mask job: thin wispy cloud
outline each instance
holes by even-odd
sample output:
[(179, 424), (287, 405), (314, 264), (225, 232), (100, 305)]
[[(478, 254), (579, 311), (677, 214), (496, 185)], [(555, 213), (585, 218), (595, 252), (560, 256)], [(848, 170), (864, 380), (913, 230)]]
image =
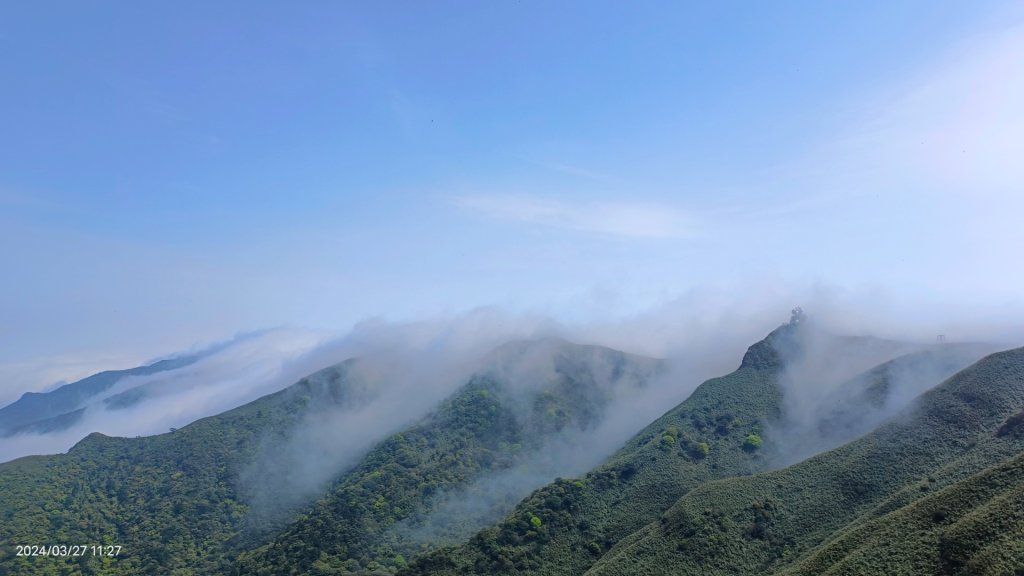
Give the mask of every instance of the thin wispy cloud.
[(544, 167), (564, 174), (595, 181), (607, 181), (611, 179), (611, 176), (596, 172), (586, 168), (569, 164), (554, 162), (540, 162), (539, 164)]
[(460, 208), (494, 219), (535, 224), (566, 230), (595, 233), (619, 237), (635, 238), (674, 239), (691, 237), (697, 234), (695, 217), (671, 206), (633, 202), (573, 202), (522, 195), (467, 195), (453, 198), (453, 203)]

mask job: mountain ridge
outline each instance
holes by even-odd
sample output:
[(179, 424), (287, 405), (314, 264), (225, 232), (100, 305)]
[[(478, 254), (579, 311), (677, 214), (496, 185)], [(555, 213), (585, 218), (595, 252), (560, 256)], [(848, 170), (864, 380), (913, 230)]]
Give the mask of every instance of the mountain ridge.
[[(0, 409), (0, 435), (11, 435), (23, 430), (25, 426), (50, 419), (64, 417), (65, 428), (78, 420), (70, 414), (79, 413), (85, 403), (108, 390), (125, 377), (149, 375), (184, 367), (193, 364), (202, 358), (202, 354), (191, 354), (161, 360), (145, 365), (127, 369), (103, 371), (64, 385), (47, 392), (26, 392), (17, 400)], [(43, 426), (50, 432), (54, 428)]]
[[(902, 416), (885, 424), (856, 441), (781, 470), (704, 484), (681, 498), (664, 516), (633, 534), (602, 558), (588, 574), (621, 574), (627, 565), (631, 574), (764, 574), (781, 569), (865, 514), (879, 516), (915, 502), (921, 495), (957, 478), (969, 476), (1020, 452), (1023, 445), (1019, 440), (996, 440), (995, 431), (1024, 405), (1024, 348), (989, 355), (928, 392)], [(951, 465), (959, 470), (959, 475), (928, 476)]]

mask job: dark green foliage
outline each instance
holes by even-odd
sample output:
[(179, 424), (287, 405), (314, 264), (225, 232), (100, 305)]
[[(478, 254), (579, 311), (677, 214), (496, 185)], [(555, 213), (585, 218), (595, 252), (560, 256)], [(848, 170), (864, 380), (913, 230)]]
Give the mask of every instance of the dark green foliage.
[[(508, 518), (459, 547), (444, 549), (415, 559), (402, 574), (515, 574), (524, 573), (581, 574), (617, 542), (656, 518), (682, 495), (702, 483), (715, 478), (749, 474), (760, 469), (763, 461), (741, 449), (746, 432), (741, 429), (772, 418), (778, 413), (779, 391), (774, 382), (782, 366), (772, 343), (777, 339), (789, 339), (793, 327), (784, 327), (750, 348), (739, 371), (704, 383), (687, 400), (645, 428), (603, 464), (572, 485), (567, 480), (546, 486), (522, 501)], [(543, 519), (543, 527), (534, 533), (527, 525), (532, 514)]]
[[(232, 572), (384, 573), (403, 568), (419, 549), (403, 539), (397, 523), (417, 520), (446, 494), (468, 485), (486, 472), (507, 469), (544, 446), (547, 439), (567, 429), (585, 432), (602, 419), (609, 400), (607, 386), (620, 380), (634, 384), (659, 371), (659, 362), (594, 347), (555, 343), (557, 381), (536, 383), (535, 393), (508, 397), (492, 379), (478, 377), (419, 424), (378, 444), (352, 471), (342, 474), (321, 501), (282, 527), (264, 519), (287, 519), (288, 506), (254, 518), (248, 506), (251, 486), (241, 480), (273, 468), (258, 467), (311, 411), (365, 402), (368, 391), (347, 381), (345, 365), (320, 372), (279, 393), (160, 436), (130, 439), (89, 436), (66, 455), (23, 459), (0, 466), (0, 542), (0, 573), (173, 574), (210, 574)], [(14, 559), (8, 543), (70, 542), (115, 543), (124, 547), (118, 559)], [(527, 521), (531, 538), (540, 538), (546, 527)], [(593, 371), (600, 367), (610, 368), (611, 375), (599, 384)], [(251, 550), (236, 566), (235, 559), (242, 550)], [(283, 527), (272, 545), (260, 548)], [(536, 514), (546, 524), (547, 515)]]
[(513, 414), (496, 400), (493, 380), (477, 379), (441, 406), (439, 410), (424, 422), (389, 438), (372, 450), (355, 470), (349, 474), (310, 510), (305, 513), (271, 543), (243, 556), (234, 571), (239, 574), (278, 574), (303, 573), (318, 561), (344, 565), (345, 560), (354, 560), (363, 568), (372, 563), (395, 567), (398, 542), (391, 530), (397, 522), (426, 510), (432, 496), (453, 487), (465, 485), (484, 470), (506, 468), (513, 464), (513, 458), (499, 448), (499, 444), (517, 444), (523, 441), (522, 431)]
[[(558, 479), (528, 495), (496, 525), (478, 530), (460, 546), (441, 547), (409, 536), (444, 500), (492, 473), (514, 469), (560, 434), (588, 431), (603, 419), (609, 400), (582, 364), (563, 359), (556, 381), (541, 383), (530, 394), (510, 396), (499, 379), (479, 374), (425, 419), (375, 445), (355, 467), (337, 476), (320, 498), (284, 523), (257, 527), (238, 476), (265, 453), (267, 437), (282, 438), (313, 407), (360, 402), (360, 394), (345, 386), (340, 367), (243, 407), (160, 436), (135, 439), (89, 436), (65, 456), (25, 458), (0, 466), (0, 574), (327, 574), (480, 575), (501, 574), (788, 574), (1014, 574), (1024, 560), (1024, 349), (994, 355), (967, 369), (923, 397), (919, 405), (861, 439), (782, 470), (765, 472), (770, 453), (780, 442), (768, 426), (779, 414), (780, 346), (793, 347), (795, 326), (790, 324), (749, 349), (738, 371), (702, 384), (691, 397), (650, 424), (604, 463), (579, 479)], [(10, 543), (72, 542), (120, 544), (125, 548), (118, 559), (14, 559)], [(865, 389), (850, 396), (876, 405), (883, 401), (888, 384), (881, 366), (854, 381)], [(616, 370), (626, 370), (638, 360), (612, 355)]]
[[(0, 465), (0, 574), (153, 574), (204, 575), (223, 570), (235, 551), (253, 543), (245, 528), (248, 509), (237, 482), (239, 472), (253, 459), (267, 434), (284, 434), (308, 412), (311, 396), (318, 396), (318, 407), (332, 404), (318, 392), (346, 388), (343, 366), (324, 371), (277, 393), (163, 435), (130, 439), (91, 434), (64, 455), (28, 457)], [(121, 544), (123, 552), (116, 558), (13, 558), (15, 544), (53, 544)]]
[(997, 436), (1012, 436), (1016, 438), (1024, 437), (1024, 411), (1022, 411), (1010, 417), (997, 431)]
[[(427, 419), (378, 445), (365, 457), (359, 466), (271, 543), (241, 556), (233, 570), (238, 575), (304, 574), (320, 561), (335, 566), (349, 565), (338, 570), (339, 574), (367, 572), (372, 562), (385, 571), (406, 568), (405, 559), (424, 550), (423, 545), (407, 535), (404, 528), (415, 527), (433, 511), (441, 495), (456, 494), (476, 480), (518, 464), (527, 455), (543, 449), (546, 442), (564, 430), (587, 430), (599, 421), (608, 401), (599, 384), (587, 374), (587, 368), (556, 357), (556, 379), (537, 391), (524, 393), (508, 390), (497, 377), (478, 375)], [(475, 541), (490, 551), (510, 542), (537, 544), (550, 539), (549, 522), (569, 519), (583, 484), (561, 481), (560, 494), (548, 494), (540, 507), (514, 515), (512, 534), (484, 532)], [(643, 373), (657, 365), (651, 361), (604, 349), (562, 344), (557, 354), (577, 356), (598, 353), (625, 369), (629, 365)], [(436, 570), (451, 563), (444, 558), (417, 563), (417, 570)], [(498, 561), (514, 565), (523, 558), (513, 555)], [(631, 471), (625, 467), (620, 473), (628, 478)]]

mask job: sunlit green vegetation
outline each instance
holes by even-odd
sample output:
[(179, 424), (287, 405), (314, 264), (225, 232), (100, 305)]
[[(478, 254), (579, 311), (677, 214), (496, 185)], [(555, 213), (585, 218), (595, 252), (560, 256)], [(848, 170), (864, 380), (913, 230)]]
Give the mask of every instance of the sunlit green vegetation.
[[(269, 525), (254, 517), (241, 476), (254, 460), (266, 456), (267, 438), (282, 438), (316, 406), (331, 407), (351, 400), (341, 365), (248, 405), (159, 436), (127, 439), (90, 435), (66, 455), (24, 458), (0, 466), (0, 574), (328, 575), (543, 574), (730, 574), (839, 575), (906, 574), (1014, 574), (1024, 559), (1024, 349), (993, 355), (961, 372), (924, 396), (916, 408), (856, 441), (782, 470), (768, 471), (768, 456), (781, 447), (770, 425), (779, 416), (781, 360), (773, 344), (797, 328), (788, 325), (750, 348), (736, 372), (704, 383), (687, 400), (656, 419), (599, 466), (578, 478), (558, 479), (528, 495), (491, 527), (470, 526), (473, 536), (454, 547), (409, 537), (408, 529), (437, 511), (438, 503), (496, 472), (519, 469), (551, 439), (567, 431), (588, 432), (614, 405), (584, 374), (569, 372), (524, 394), (511, 395), (499, 378), (479, 374), (421, 420), (373, 446), (352, 469), (340, 471), (318, 499)], [(13, 544), (73, 543), (122, 545), (119, 558), (13, 558)], [(863, 379), (873, 394), (889, 385), (877, 369)], [(617, 363), (640, 362), (616, 352)]]
[[(172, 433), (140, 438), (113, 438), (93, 433), (64, 455), (27, 457), (0, 465), (0, 573), (24, 575), (45, 574), (149, 574), (206, 575), (225, 569), (236, 550), (259, 543), (246, 527), (247, 506), (238, 486), (238, 473), (251, 461), (268, 435), (283, 435), (314, 405), (322, 406), (345, 401), (344, 365), (330, 368), (287, 389), (225, 413), (195, 422)], [(117, 558), (84, 557), (72, 558), (14, 558), (14, 544), (115, 544), (123, 546)]]
[[(535, 492), (518, 505), (513, 514), (493, 528), (482, 531), (462, 546), (445, 549), (417, 558), (403, 574), (510, 574), (527, 573), (582, 574), (617, 542), (652, 521), (681, 496), (708, 480), (754, 473), (766, 465), (760, 455), (743, 450), (745, 439), (752, 429), (777, 414), (780, 397), (775, 381), (783, 365), (771, 342), (776, 338), (787, 338), (792, 328), (786, 327), (749, 349), (737, 372), (705, 382), (688, 399), (649, 425), (602, 465), (578, 480), (556, 482)], [(543, 525), (535, 530), (529, 519), (536, 516), (543, 520)]]
[[(425, 420), (376, 446), (355, 470), (269, 544), (241, 555), (232, 572), (238, 575), (385, 573), (406, 567), (405, 559), (431, 548), (404, 537), (402, 526), (413, 525), (433, 510), (441, 496), (455, 494), (479, 478), (518, 465), (524, 456), (543, 449), (546, 441), (564, 429), (585, 430), (598, 422), (608, 400), (597, 384), (581, 373), (562, 373), (545, 388), (528, 394), (507, 390), (501, 381), (488, 376), (477, 376)], [(517, 531), (530, 540), (544, 539), (554, 515), (545, 510), (518, 516)], [(652, 361), (605, 350), (613, 362), (648, 364)], [(588, 347), (572, 347), (570, 354), (589, 353)], [(581, 483), (571, 485), (574, 491), (583, 491)]]

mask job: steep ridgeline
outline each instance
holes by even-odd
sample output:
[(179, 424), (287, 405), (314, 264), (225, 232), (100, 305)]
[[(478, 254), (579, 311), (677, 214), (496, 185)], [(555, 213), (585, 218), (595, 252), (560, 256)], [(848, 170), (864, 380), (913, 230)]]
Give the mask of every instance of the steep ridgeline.
[(27, 392), (16, 401), (0, 409), (0, 436), (7, 436), (23, 432), (44, 433), (65, 429), (77, 422), (81, 416), (83, 406), (92, 399), (105, 392), (126, 377), (150, 375), (183, 367), (194, 363), (201, 358), (202, 354), (194, 354), (163, 360), (144, 366), (123, 370), (104, 371), (44, 393)]
[[(64, 455), (26, 457), (0, 465), (0, 574), (209, 574), (215, 572), (236, 547), (250, 544), (246, 537), (247, 496), (240, 492), (239, 477), (277, 438), (287, 436), (303, 419), (326, 409), (356, 409), (374, 396), (373, 384), (349, 376), (357, 361), (348, 361), (309, 376), (286, 389), (219, 415), (206, 418), (168, 434), (138, 438), (114, 438), (92, 433)], [(116, 544), (122, 547), (118, 558), (84, 556), (73, 558), (14, 556), (17, 544)]]
[[(579, 346), (555, 339), (506, 345), (492, 354), (487, 368), (475, 374), (470, 381), (425, 419), (384, 441), (369, 452), (355, 470), (341, 478), (328, 493), (269, 544), (242, 555), (231, 573), (241, 575), (388, 573), (405, 566), (406, 559), (453, 535), (470, 534), (500, 517), (531, 489), (553, 479), (559, 466), (549, 467), (552, 450), (571, 458), (574, 453), (600, 450), (591, 434), (600, 431), (615, 403), (636, 393), (664, 370), (662, 362), (593, 346)], [(461, 505), (473, 499), (475, 506)]]
[(598, 575), (891, 574), (947, 574), (952, 575), (1019, 574), (1024, 564), (1021, 452), (1024, 447), (1024, 348), (990, 355), (922, 395), (915, 404), (861, 439), (782, 470), (708, 483), (685, 494), (665, 514), (615, 545), (587, 574)]
[[(627, 555), (631, 545), (649, 545), (659, 554), (665, 512), (730, 477), (741, 486), (777, 464), (787, 438), (781, 425), (793, 375), (827, 350), (860, 373), (822, 403), (824, 418), (808, 421), (831, 442), (871, 427), (906, 395), (929, 385), (900, 377), (928, 366), (941, 375), (964, 361), (951, 345), (877, 365), (907, 351), (905, 345), (866, 338), (842, 338), (812, 332), (803, 324), (780, 327), (747, 351), (737, 372), (705, 382), (685, 401), (621, 444), (651, 417), (633, 408), (672, 394), (672, 378), (663, 362), (597, 347), (550, 340), (511, 343), (494, 351), (471, 377), (449, 377), (446, 382), (392, 381), (380, 360), (353, 359), (310, 376), (280, 392), (160, 436), (129, 439), (92, 434), (64, 455), (24, 458), (0, 465), (0, 574), (391, 574), (581, 574), (591, 569), (605, 573), (657, 571), (677, 561), (673, 556), (642, 567)], [(892, 530), (919, 518), (910, 506), (921, 505), (921, 483), (907, 482), (870, 503), (870, 511), (826, 530), (834, 539), (785, 534), (780, 541), (766, 524), (752, 533), (767, 551), (758, 565), (816, 572), (820, 566), (845, 566), (868, 553), (856, 545), (861, 522), (894, 522)], [(1000, 462), (988, 452), (963, 448), (961, 457), (940, 463), (926, 496), (943, 490), (971, 491), (992, 517), (1013, 493), (998, 492), (997, 480), (1011, 473), (994, 468), (979, 481), (970, 476)], [(940, 498), (948, 527), (933, 530), (952, 566), (975, 567), (980, 562), (1000, 562), (1001, 540), (988, 534), (982, 561), (964, 544), (972, 517)], [(122, 547), (119, 557), (14, 557), (15, 544), (115, 544)], [(759, 513), (757, 526), (773, 521), (776, 503), (746, 496), (744, 509), (714, 508), (734, 517)], [(1024, 415), (999, 423), (994, 446), (1014, 446), (1022, 436)], [(853, 495), (873, 488), (873, 473), (848, 485)], [(939, 430), (920, 435), (922, 443), (946, 445)], [(897, 468), (901, 455), (871, 456)], [(999, 370), (989, 370), (974, 380), (992, 379)], [(814, 493), (815, 484), (792, 489)], [(794, 561), (784, 564), (771, 553)]]
[[(703, 484), (716, 479), (748, 475), (769, 468), (776, 460), (772, 437), (767, 434), (769, 427), (781, 418), (783, 392), (779, 383), (794, 362), (821, 361), (807, 356), (826, 354), (863, 360), (869, 364), (846, 363), (862, 371), (911, 348), (903, 344), (867, 338), (838, 337), (811, 330), (802, 325), (786, 325), (772, 332), (766, 339), (750, 347), (739, 368), (731, 374), (704, 382), (690, 397), (645, 428), (609, 459), (579, 480), (560, 480), (531, 494), (502, 522), (478, 533), (461, 546), (449, 547), (417, 558), (401, 575), (465, 574), (582, 574), (621, 540), (655, 520), (681, 496)], [(831, 409), (840, 410), (857, 403), (885, 405), (885, 399), (900, 388), (889, 381), (905, 365), (915, 365), (923, 361), (918, 353), (897, 358), (886, 368), (858, 375), (839, 388), (848, 392), (831, 399)], [(849, 418), (844, 430), (863, 426), (865, 421)], [(935, 351), (941, 359), (948, 353), (960, 354), (954, 346)]]
[(791, 339), (795, 327), (782, 327), (748, 350), (739, 369), (730, 375), (705, 382), (685, 401), (649, 425), (607, 461), (580, 480), (561, 480), (542, 488), (520, 503), (512, 514), (495, 527), (483, 530), (462, 546), (443, 549), (418, 559), (403, 574), (580, 574), (619, 540), (657, 517), (680, 496), (692, 488), (713, 478), (749, 474), (762, 468), (763, 462), (758, 450), (744, 449), (747, 436), (760, 433), (763, 423), (777, 414), (779, 397), (776, 380), (782, 368), (782, 359), (774, 345), (779, 341)]

